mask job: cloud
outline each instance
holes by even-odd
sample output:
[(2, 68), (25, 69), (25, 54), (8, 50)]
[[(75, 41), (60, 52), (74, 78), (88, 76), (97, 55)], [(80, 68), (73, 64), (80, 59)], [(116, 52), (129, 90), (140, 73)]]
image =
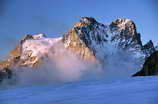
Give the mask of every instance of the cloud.
[(53, 83), (57, 83), (70, 82), (75, 81), (92, 79), (96, 79), (100, 78), (102, 74), (102, 70), (100, 66), (86, 61), (81, 60), (80, 58), (64, 48), (63, 43), (59, 43), (59, 42), (52, 46), (50, 49), (51, 50), (45, 51), (45, 58), (43, 61), (42, 66), (36, 69), (28, 68), (29, 67), (23, 68), (18, 68), (13, 70), (14, 75), (11, 81), (6, 81), (6, 79), (2, 85), (6, 87), (11, 87), (15, 88), (16, 87), (20, 87), (45, 84)]
[(108, 81), (109, 80), (123, 79), (131, 77), (131, 75), (138, 71), (141, 67), (141, 66), (144, 61), (143, 59), (139, 57), (135, 57), (135, 53), (130, 52), (128, 51), (126, 52), (122, 50), (112, 46), (108, 48), (107, 46), (106, 51), (106, 57), (102, 65), (93, 64), (89, 62), (81, 60), (75, 55), (63, 47), (63, 44), (58, 43), (51, 47), (51, 50), (47, 53), (47, 57), (41, 67), (37, 68), (38, 69), (26, 68), (14, 69), (14, 72), (15, 76), (9, 81), (4, 81), (3, 87), (7, 88), (23, 87), (30, 86), (56, 83), (71, 82), (83, 80), (90, 80), (103, 79)]

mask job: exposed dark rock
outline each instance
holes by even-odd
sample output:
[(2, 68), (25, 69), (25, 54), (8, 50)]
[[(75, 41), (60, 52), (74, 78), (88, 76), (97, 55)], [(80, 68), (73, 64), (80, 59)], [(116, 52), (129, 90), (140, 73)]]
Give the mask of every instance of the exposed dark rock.
[(145, 44), (146, 45), (143, 45), (142, 49), (146, 56), (147, 57), (149, 57), (152, 53), (156, 51), (156, 50), (152, 41), (151, 39), (150, 41)]
[(153, 53), (152, 53), (150, 57), (148, 57), (144, 64), (142, 69), (140, 71), (133, 75), (134, 76), (147, 76), (158, 75), (158, 51), (157, 51)]
[(118, 19), (114, 21), (110, 24), (110, 28), (111, 32), (115, 35), (112, 36), (112, 40), (110, 41), (118, 41), (118, 46), (122, 48), (127, 49), (132, 47), (133, 48), (138, 48), (142, 47), (142, 45), (140, 33), (137, 33), (136, 27), (135, 23), (131, 20), (127, 19)]

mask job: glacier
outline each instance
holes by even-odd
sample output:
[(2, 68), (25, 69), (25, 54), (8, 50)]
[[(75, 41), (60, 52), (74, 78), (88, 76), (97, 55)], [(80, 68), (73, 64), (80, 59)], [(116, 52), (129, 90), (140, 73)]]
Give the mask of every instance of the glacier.
[(74, 82), (62, 83), (55, 84), (41, 85), (29, 87), (4, 90), (0, 90), (0, 104), (158, 104), (158, 76), (153, 76), (155, 77), (141, 77), (129, 78), (122, 80), (111, 80), (109, 81), (104, 79), (100, 80), (91, 80)]

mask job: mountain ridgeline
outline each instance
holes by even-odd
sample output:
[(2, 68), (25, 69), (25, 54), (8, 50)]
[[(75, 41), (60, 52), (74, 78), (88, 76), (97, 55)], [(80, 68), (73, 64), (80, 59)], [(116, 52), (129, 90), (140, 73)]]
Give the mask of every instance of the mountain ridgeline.
[[(41, 66), (46, 60), (50, 59), (49, 55), (51, 52), (51, 55), (55, 55), (55, 53), (59, 53), (61, 48), (65, 50), (63, 52), (68, 51), (75, 56), (84, 61), (87, 61), (94, 64), (105, 64), (106, 62), (106, 58), (109, 57), (109, 53), (113, 54), (114, 50), (115, 49), (121, 50), (121, 51), (130, 53), (134, 53), (137, 58), (140, 58), (144, 60), (144, 64), (142, 68), (143, 69), (136, 69), (141, 71), (133, 75), (136, 76), (145, 75), (143, 76), (152, 75), (157, 75), (158, 73), (158, 64), (156, 60), (155, 55), (157, 58), (158, 52), (157, 54), (156, 49), (152, 41), (150, 40), (147, 44), (143, 45), (141, 39), (141, 34), (137, 32), (136, 26), (134, 22), (132, 20), (128, 19), (117, 19), (114, 21), (109, 25), (107, 25), (97, 22), (94, 18), (90, 17), (82, 17), (69, 31), (62, 36), (61, 37), (53, 38), (49, 38), (44, 34), (30, 35), (32, 34), (25, 35), (23, 39), (17, 44), (15, 49), (11, 51), (7, 58), (1, 61), (0, 64), (0, 80), (2, 80), (6, 78), (11, 78), (13, 75), (13, 70), (20, 68), (25, 68), (29, 67), (30, 68), (35, 69)], [(115, 48), (111, 51), (108, 51), (109, 46), (110, 48)], [(106, 69), (106, 64), (105, 66), (105, 71)]]

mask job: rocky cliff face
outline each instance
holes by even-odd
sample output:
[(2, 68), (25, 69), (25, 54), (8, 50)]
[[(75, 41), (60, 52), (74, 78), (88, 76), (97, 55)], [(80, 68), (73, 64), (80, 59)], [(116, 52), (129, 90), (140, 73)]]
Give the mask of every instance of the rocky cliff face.
[(70, 29), (63, 37), (63, 41), (65, 45), (65, 47), (80, 55), (83, 59), (89, 59), (95, 61), (96, 61), (96, 53), (98, 50), (98, 46), (103, 48), (103, 45), (106, 44), (107, 39), (108, 35), (107, 33), (108, 29), (108, 27), (102, 24), (97, 22), (94, 18), (84, 17), (80, 19), (80, 21), (75, 24), (73, 28)]
[(128, 19), (118, 19), (114, 21), (110, 24), (110, 28), (112, 35), (113, 33), (111, 40), (112, 41), (116, 41), (116, 43), (118, 47), (122, 47), (123, 49), (134, 48), (141, 48), (142, 44), (141, 39), (141, 37), (139, 33), (137, 33), (136, 27), (133, 21), (132, 21)]
[(129, 51), (134, 51), (140, 53), (142, 46), (141, 38), (139, 33), (137, 33), (135, 24), (134, 23), (134, 22), (128, 19), (118, 19), (114, 21), (109, 25), (105, 25), (98, 22), (93, 18), (91, 17), (84, 17), (80, 19), (80, 21), (75, 24), (74, 27), (69, 30), (70, 31), (66, 33), (63, 38), (63, 41), (66, 47), (74, 51), (79, 54), (84, 58), (89, 57), (89, 59), (93, 59), (95, 60), (97, 59), (102, 60), (106, 57), (107, 49), (105, 48), (110, 47), (107, 45), (112, 45), (113, 47), (118, 48)]
[(142, 49), (144, 53), (146, 56), (147, 57), (148, 57), (157, 50), (156, 49), (156, 48), (153, 43), (151, 39), (150, 41), (145, 44), (146, 45), (143, 45)]
[(144, 64), (142, 69), (140, 71), (133, 75), (134, 76), (147, 76), (158, 75), (158, 51), (156, 51), (149, 56), (151, 57), (148, 57)]
[(134, 76), (145, 76), (158, 75), (158, 53), (157, 49), (154, 45), (151, 39), (150, 41), (146, 43), (146, 44), (142, 46), (142, 50), (146, 57), (145, 58), (145, 62), (142, 69), (138, 72), (133, 75)]
[(54, 53), (53, 47), (59, 44), (62, 44), (65, 49), (72, 52), (72, 54), (76, 55), (78, 57), (83, 60), (90, 61), (96, 64), (100, 63), (104, 63), (104, 61), (106, 61), (108, 47), (115, 47), (115, 48), (130, 52), (134, 52), (139, 57), (148, 57), (152, 53), (155, 51), (152, 41), (149, 41), (146, 45), (142, 45), (140, 33), (137, 33), (136, 27), (133, 21), (128, 19), (118, 19), (114, 21), (109, 25), (105, 25), (96, 21), (94, 18), (90, 17), (82, 17), (70, 30), (61, 37), (55, 38), (51, 38), (45, 37), (47, 36), (43, 34), (33, 35), (26, 35), (19, 43), (16, 47), (10, 54), (7, 58), (0, 62), (0, 69), (1, 69), (0, 73), (3, 73), (3, 75), (0, 74), (0, 76), (7, 76), (9, 72), (10, 74), (10, 69), (13, 69), (17, 67), (29, 67), (34, 68), (38, 67), (42, 64), (45, 59), (49, 58), (48, 54), (50, 53)]

